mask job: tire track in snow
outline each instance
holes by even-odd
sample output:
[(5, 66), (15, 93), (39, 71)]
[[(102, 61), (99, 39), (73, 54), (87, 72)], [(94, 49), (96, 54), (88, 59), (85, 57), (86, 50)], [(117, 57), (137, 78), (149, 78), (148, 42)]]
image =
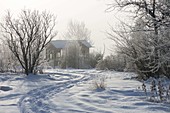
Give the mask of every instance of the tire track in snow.
[[(49, 100), (52, 96), (64, 90), (72, 87), (77, 83), (79, 82), (88, 80), (90, 78), (87, 74), (86, 77), (84, 74), (80, 73), (81, 76), (79, 77), (77, 77), (77, 73), (70, 73), (72, 74), (68, 74), (70, 78), (67, 80), (63, 82), (57, 83), (51, 85), (47, 85), (30, 91), (19, 100), (18, 105), (19, 108), (21, 113), (51, 113), (52, 111), (56, 111), (55, 106), (56, 105), (52, 105)], [(62, 73), (58, 73), (56, 74), (61, 76), (64, 74)]]

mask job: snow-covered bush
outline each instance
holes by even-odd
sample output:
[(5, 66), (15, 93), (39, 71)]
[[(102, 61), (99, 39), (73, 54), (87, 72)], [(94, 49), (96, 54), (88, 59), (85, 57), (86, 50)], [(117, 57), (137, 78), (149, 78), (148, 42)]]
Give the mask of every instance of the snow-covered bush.
[[(138, 20), (136, 23), (135, 27), (128, 31), (122, 32), (118, 32), (112, 31), (115, 35), (114, 39), (117, 45), (117, 53), (124, 55), (126, 58), (127, 63), (134, 64), (130, 66), (133, 66), (132, 69), (134, 68), (135, 70), (138, 74), (139, 79), (147, 79), (150, 77), (159, 78), (162, 74), (170, 78), (170, 59), (169, 61), (170, 55), (169, 47), (170, 39), (170, 33), (168, 29), (166, 29), (163, 27), (158, 30), (160, 30), (160, 34), (158, 35), (159, 39), (160, 42), (156, 44), (155, 43), (154, 41), (156, 36), (155, 35), (153, 31), (145, 31), (146, 27), (145, 25), (144, 27), (144, 20)], [(138, 32), (133, 32), (133, 31), (137, 31)], [(112, 38), (114, 37), (109, 36)]]
[(124, 60), (123, 56), (117, 55), (109, 55), (111, 56), (107, 56), (104, 60), (100, 60), (96, 66), (96, 69), (105, 70), (110, 70), (123, 71), (125, 68), (126, 63), (125, 65), (125, 58)]
[(89, 60), (88, 61), (91, 68), (95, 68), (99, 61), (101, 61), (103, 58), (103, 54), (99, 52), (92, 52), (94, 53), (90, 53), (89, 56)]

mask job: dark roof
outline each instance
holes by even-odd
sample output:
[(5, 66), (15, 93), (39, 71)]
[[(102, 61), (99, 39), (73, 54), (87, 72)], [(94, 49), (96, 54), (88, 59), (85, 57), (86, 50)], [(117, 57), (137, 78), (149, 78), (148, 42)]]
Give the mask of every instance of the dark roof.
[(81, 43), (85, 46), (89, 48), (92, 47), (90, 43), (85, 40), (52, 40), (50, 43), (56, 48), (66, 48), (64, 47), (68, 44), (66, 43), (69, 43), (77, 41), (80, 43)]

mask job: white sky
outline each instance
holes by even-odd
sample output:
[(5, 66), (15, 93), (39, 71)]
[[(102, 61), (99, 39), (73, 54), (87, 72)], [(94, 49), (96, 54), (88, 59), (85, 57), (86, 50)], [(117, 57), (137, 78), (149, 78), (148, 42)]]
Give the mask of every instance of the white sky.
[(108, 55), (112, 52), (108, 49), (112, 47), (112, 41), (108, 40), (104, 32), (109, 29), (109, 24), (116, 26), (117, 26), (119, 21), (115, 18), (121, 18), (119, 19), (124, 20), (125, 16), (120, 14), (120, 13), (115, 12), (107, 13), (105, 11), (107, 7), (106, 3), (109, 3), (109, 0), (0, 0), (0, 8), (1, 6), (0, 14), (0, 18), (4, 16), (5, 15), (7, 10), (10, 10), (13, 14), (17, 14), (20, 13), (21, 9), (34, 9), (42, 11), (46, 10), (52, 13), (57, 16), (57, 23), (56, 28), (59, 33), (56, 38), (57, 39), (62, 38), (62, 34), (66, 31), (67, 25), (70, 20), (75, 20), (84, 22), (86, 26), (91, 32), (91, 38), (94, 43), (95, 50), (103, 51), (104, 43), (106, 47), (106, 55)]

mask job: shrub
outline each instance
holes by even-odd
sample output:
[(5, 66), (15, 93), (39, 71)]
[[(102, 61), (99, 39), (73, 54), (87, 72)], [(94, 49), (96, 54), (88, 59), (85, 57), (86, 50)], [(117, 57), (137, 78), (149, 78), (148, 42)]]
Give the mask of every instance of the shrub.
[(89, 64), (91, 68), (95, 68), (99, 61), (103, 59), (103, 57), (102, 53), (98, 52), (92, 52), (94, 53), (90, 53), (89, 56)]
[(104, 76), (101, 77), (97, 76), (93, 82), (92, 85), (93, 85), (93, 89), (98, 90), (105, 90), (106, 86), (105, 80), (106, 82), (106, 77)]
[(148, 97), (149, 101), (156, 102), (166, 102), (170, 103), (170, 84), (167, 84), (167, 82), (163, 82), (163, 80), (158, 79), (160, 80), (153, 79), (152, 81), (151, 79), (150, 88), (149, 87), (147, 88), (145, 83), (143, 81), (142, 88), (145, 93), (146, 97)]
[(111, 56), (107, 56), (104, 60), (100, 60), (96, 66), (96, 69), (104, 70), (108, 70), (106, 69), (110, 70), (123, 71), (125, 68), (125, 62), (123, 57), (118, 55), (109, 55)]

